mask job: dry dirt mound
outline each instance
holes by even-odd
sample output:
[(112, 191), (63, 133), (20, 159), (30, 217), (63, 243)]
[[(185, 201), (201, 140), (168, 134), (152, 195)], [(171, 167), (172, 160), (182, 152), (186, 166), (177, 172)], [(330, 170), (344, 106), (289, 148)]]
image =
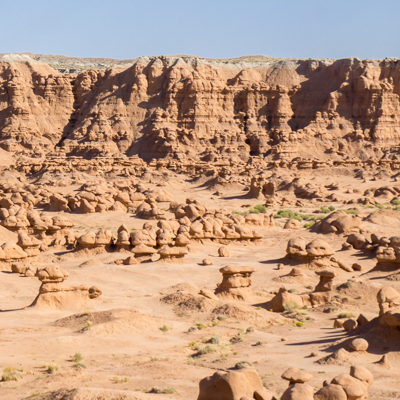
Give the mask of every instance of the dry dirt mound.
[(200, 295), (195, 295), (185, 292), (177, 292), (168, 295), (160, 299), (165, 304), (173, 305), (181, 311), (211, 312), (212, 309), (218, 305), (218, 301), (210, 299)]
[(360, 354), (355, 353), (351, 353), (342, 348), (333, 353), (316, 361), (317, 364), (324, 365), (347, 365), (353, 363), (358, 359), (360, 358)]
[(352, 282), (351, 285), (345, 284), (340, 285), (335, 288), (341, 296), (348, 296), (352, 298), (359, 298), (366, 302), (372, 302), (375, 306), (376, 302), (377, 294), (380, 288), (372, 285), (365, 282)]
[(136, 393), (119, 390), (108, 389), (90, 388), (78, 388), (76, 389), (60, 389), (56, 391), (39, 395), (39, 397), (35, 397), (35, 399), (40, 400), (140, 400), (147, 399), (150, 397), (146, 394), (134, 392)]
[(198, 295), (200, 291), (200, 290), (197, 286), (187, 282), (184, 282), (177, 284), (170, 287), (165, 290), (165, 294), (171, 294), (179, 292), (185, 292), (194, 295)]
[(80, 314), (75, 314), (65, 318), (60, 319), (54, 322), (53, 325), (68, 328), (74, 331), (83, 332), (96, 335), (97, 334), (107, 335), (134, 332), (139, 332), (149, 330), (158, 329), (159, 323), (156, 318), (145, 315), (134, 309), (114, 309), (100, 312), (88, 312)]
[(104, 264), (99, 260), (95, 258), (94, 258), (80, 264), (79, 267), (86, 267), (99, 266)]
[(212, 310), (212, 314), (217, 315), (223, 315), (236, 320), (244, 321), (255, 326), (266, 326), (270, 325), (275, 326), (283, 324), (292, 324), (292, 322), (276, 313), (270, 312), (263, 309), (257, 310), (253, 307), (248, 305), (236, 304), (224, 304)]
[(372, 213), (365, 218), (365, 221), (373, 223), (382, 226), (386, 227), (397, 228), (399, 224), (400, 220), (400, 212), (396, 211), (388, 210), (379, 210), (379, 211)]

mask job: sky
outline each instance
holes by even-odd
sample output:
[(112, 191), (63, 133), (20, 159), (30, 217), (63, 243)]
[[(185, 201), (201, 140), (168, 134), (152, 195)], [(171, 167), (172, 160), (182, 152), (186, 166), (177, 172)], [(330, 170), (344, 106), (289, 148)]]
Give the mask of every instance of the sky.
[(386, 57), (400, 57), (400, 32), (399, 28), (400, 0), (204, 0), (144, 0), (140, 1), (132, 0), (3, 0), (1, 8), (2, 20), (0, 26), (1, 34), (0, 53), (26, 52), (83, 57), (99, 57), (127, 59), (145, 56), (186, 54), (209, 58), (229, 58), (250, 55), (263, 55), (280, 58), (334, 58), (359, 57), (363, 59), (382, 59)]

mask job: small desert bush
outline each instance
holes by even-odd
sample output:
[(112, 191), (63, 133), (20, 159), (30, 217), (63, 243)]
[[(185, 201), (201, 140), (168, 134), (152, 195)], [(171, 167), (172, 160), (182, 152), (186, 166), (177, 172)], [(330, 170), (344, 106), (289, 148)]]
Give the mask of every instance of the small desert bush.
[(248, 212), (246, 211), (232, 211), (232, 215), (240, 215), (246, 217), (244, 216), (248, 215)]
[(242, 361), (238, 363), (235, 366), (236, 369), (243, 369), (247, 367), (248, 366), (253, 366), (253, 364), (247, 361)]
[(304, 323), (300, 321), (299, 320), (296, 324), (297, 327), (303, 327), (304, 325)]
[(302, 226), (307, 229), (308, 229), (312, 227), (315, 223), (316, 222), (311, 221), (313, 222), (306, 223)]
[(57, 364), (48, 364), (50, 365), (45, 365), (44, 367), (47, 373), (52, 375), (56, 373), (59, 369), (59, 368)]
[(199, 349), (198, 352), (199, 355), (203, 355), (212, 353), (216, 353), (217, 351), (217, 349), (215, 347), (208, 345), (204, 347)]
[(257, 205), (252, 208), (259, 211), (259, 213), (266, 213), (267, 209), (268, 208), (264, 205), (260, 204)]
[(258, 209), (252, 208), (254, 209), (250, 209), (249, 212), (251, 214), (260, 214), (260, 211)]
[(212, 336), (210, 339), (206, 340), (205, 344), (206, 343), (207, 343), (219, 345), (221, 342), (220, 337), (218, 336)]
[(71, 355), (71, 360), (76, 363), (80, 363), (83, 359), (83, 357), (81, 353), (75, 353), (72, 357)]
[(176, 394), (177, 392), (177, 390), (172, 387), (168, 387), (164, 389), (160, 389), (156, 387), (154, 387), (147, 392), (148, 393), (165, 394)]
[(393, 204), (397, 206), (398, 205), (400, 205), (400, 200), (398, 199), (394, 199), (390, 202)]
[(164, 332), (165, 333), (169, 331), (169, 328), (165, 325), (159, 328), (162, 332)]
[(344, 311), (338, 314), (338, 318), (353, 318), (354, 316), (355, 315), (351, 312), (347, 311)]
[(289, 301), (285, 303), (284, 302), (283, 306), (286, 312), (293, 312), (297, 310), (298, 309), (298, 305), (295, 302)]
[(322, 213), (328, 213), (330, 212), (329, 208), (322, 206), (321, 205), (320, 210)]
[(128, 381), (128, 378), (127, 377), (121, 378), (117, 378), (119, 377), (115, 376), (112, 378), (112, 382), (116, 384), (119, 383), (124, 383)]
[(14, 367), (10, 366), (8, 366), (3, 369), (2, 378), (1, 380), (6, 382), (7, 381), (16, 381), (21, 378), (21, 376)]

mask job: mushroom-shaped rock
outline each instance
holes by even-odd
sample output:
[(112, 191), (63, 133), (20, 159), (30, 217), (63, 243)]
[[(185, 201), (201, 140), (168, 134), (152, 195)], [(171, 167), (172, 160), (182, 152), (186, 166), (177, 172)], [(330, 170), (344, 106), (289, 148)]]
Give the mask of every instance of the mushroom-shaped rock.
[(305, 239), (301, 238), (295, 238), (289, 240), (286, 251), (288, 255), (295, 256), (307, 256), (306, 243)]
[(130, 251), (136, 255), (150, 255), (158, 252), (157, 251), (152, 247), (148, 246), (144, 244), (140, 244), (136, 246)]
[(70, 219), (65, 216), (61, 215), (57, 215), (52, 218), (53, 224), (51, 225), (56, 226), (62, 228), (69, 228), (74, 226), (74, 224)]
[(5, 242), (1, 247), (0, 255), (0, 259), (8, 260), (15, 259), (20, 259), (28, 257), (28, 254), (19, 246), (15, 243), (9, 242)]
[(252, 284), (251, 275), (255, 270), (251, 267), (245, 266), (227, 266), (220, 269), (219, 271), (223, 274), (223, 278), (221, 283), (215, 291), (215, 294), (219, 297), (248, 301), (252, 301), (254, 296), (252, 292), (249, 288)]
[(285, 222), (284, 229), (299, 229), (301, 228), (301, 224), (299, 220), (294, 219), (289, 219), (286, 223)]
[(303, 383), (307, 382), (313, 378), (313, 375), (305, 371), (303, 371), (297, 368), (292, 367), (288, 369), (281, 375), (281, 379), (282, 378), (289, 381), (289, 385), (292, 385), (296, 383)]
[(189, 253), (188, 248), (185, 246), (179, 246), (175, 247), (163, 246), (158, 252), (163, 259), (170, 259), (181, 258), (185, 256), (185, 255)]
[(44, 268), (40, 270), (36, 273), (36, 275), (41, 282), (44, 283), (55, 283), (62, 282), (66, 279), (67, 279), (69, 275), (67, 271), (56, 265), (52, 265)]
[(315, 273), (320, 276), (320, 280), (314, 291), (316, 292), (320, 292), (331, 291), (333, 288), (333, 279), (337, 276), (337, 272), (335, 270), (331, 269), (327, 269), (320, 271), (316, 271)]
[(321, 239), (315, 239), (306, 245), (307, 254), (311, 256), (330, 256), (334, 254), (335, 254), (334, 250), (330, 247), (328, 243)]

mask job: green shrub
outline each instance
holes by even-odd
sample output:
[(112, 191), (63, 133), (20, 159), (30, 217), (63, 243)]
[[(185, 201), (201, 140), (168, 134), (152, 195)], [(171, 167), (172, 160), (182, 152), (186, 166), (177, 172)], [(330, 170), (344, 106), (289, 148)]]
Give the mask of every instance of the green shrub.
[(244, 216), (248, 215), (248, 212), (246, 211), (232, 211), (232, 215), (240, 215), (246, 217)]
[(400, 205), (400, 200), (398, 199), (394, 199), (390, 202), (393, 204), (397, 206), (398, 205)]
[(217, 336), (213, 336), (208, 340), (205, 342), (208, 343), (219, 345), (220, 343), (221, 342), (219, 337)]
[(251, 214), (260, 214), (260, 211), (258, 209), (252, 208), (254, 209), (250, 209), (249, 212)]
[(72, 357), (71, 355), (71, 360), (76, 363), (80, 363), (83, 359), (83, 357), (81, 353), (75, 353)]
[(255, 206), (254, 207), (253, 209), (257, 210), (261, 213), (266, 213), (267, 209), (267, 207), (265, 205), (259, 204)]
[(169, 331), (169, 328), (165, 325), (159, 328), (162, 332), (164, 332), (165, 333)]
[(308, 229), (312, 227), (315, 223), (316, 222), (308, 222), (310, 223), (306, 223), (302, 226), (307, 229)]
[(296, 324), (297, 327), (303, 327), (304, 325), (304, 323), (300, 321), (299, 320)]
[(288, 312), (292, 312), (298, 309), (298, 304), (292, 301), (289, 301), (283, 304), (283, 306), (285, 311)]
[(378, 203), (374, 205), (376, 206), (375, 207), (379, 209), (384, 209), (385, 208), (384, 205)]
[(358, 210), (350, 209), (346, 209), (348, 210), (343, 210), (345, 213), (350, 214), (356, 215), (360, 213), (359, 212)]
[(332, 205), (327, 208), (332, 212), (335, 211), (335, 207)]
[(322, 213), (328, 213), (330, 212), (329, 208), (322, 206), (321, 205), (320, 210)]

